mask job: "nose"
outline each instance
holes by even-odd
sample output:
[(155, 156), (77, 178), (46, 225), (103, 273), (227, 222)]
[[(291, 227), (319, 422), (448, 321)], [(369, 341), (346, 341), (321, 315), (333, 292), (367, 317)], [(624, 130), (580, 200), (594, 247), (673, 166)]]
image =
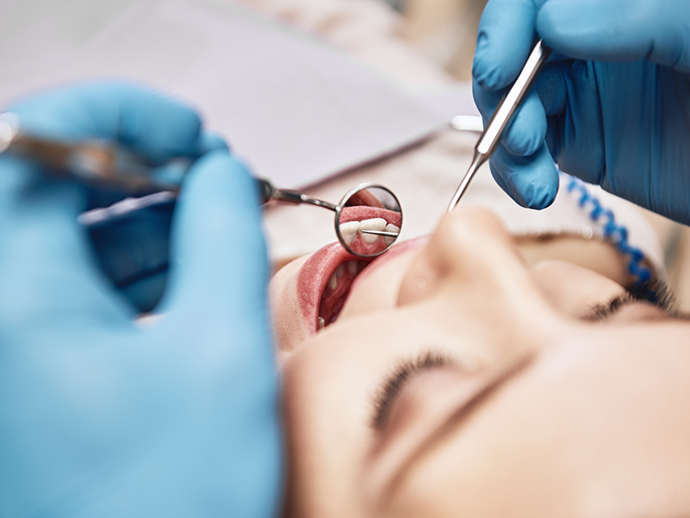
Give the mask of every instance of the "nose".
[(417, 304), (429, 312), (444, 336), (462, 337), (464, 343), (496, 358), (502, 358), (507, 354), (527, 354), (548, 344), (563, 323), (542, 293), (514, 239), (495, 215), (484, 208), (460, 207), (444, 216), (428, 243), (416, 257), (403, 278), (398, 295), (398, 306)]
[(436, 329), (435, 336), (459, 337), (463, 345), (490, 359), (498, 360), (531, 353), (551, 343), (563, 322), (541, 292), (514, 239), (495, 215), (484, 208), (459, 207), (442, 218), (436, 231), (411, 264), (402, 281), (398, 295), (398, 306), (413, 305), (428, 313)]
[(473, 296), (484, 298), (500, 290), (523, 284), (528, 281), (529, 274), (526, 263), (513, 238), (494, 214), (483, 207), (460, 207), (444, 216), (428, 243), (410, 267), (401, 285), (398, 297), (398, 305), (404, 305), (421, 301), (443, 290), (462, 289), (464, 296)]

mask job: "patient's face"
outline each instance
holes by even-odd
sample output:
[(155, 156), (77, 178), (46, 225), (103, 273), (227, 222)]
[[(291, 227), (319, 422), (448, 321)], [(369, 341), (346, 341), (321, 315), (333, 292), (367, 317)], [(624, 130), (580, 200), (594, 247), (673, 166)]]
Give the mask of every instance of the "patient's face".
[[(327, 285), (342, 256), (336, 246), (282, 269), (271, 284), (277, 329), (283, 352), (285, 421), (289, 463), (287, 509), (289, 516), (312, 517), (406, 516), (413, 517), (595, 517), (684, 516), (690, 511), (690, 325), (645, 302), (628, 303), (620, 286), (592, 272), (567, 263), (550, 261), (529, 267), (500, 223), (485, 210), (464, 208), (447, 215), (428, 241), (404, 244), (374, 261), (356, 278), (341, 312), (343, 292), (359, 265), (349, 264)], [(328, 326), (317, 332), (319, 315)], [(601, 308), (616, 299), (611, 312)]]

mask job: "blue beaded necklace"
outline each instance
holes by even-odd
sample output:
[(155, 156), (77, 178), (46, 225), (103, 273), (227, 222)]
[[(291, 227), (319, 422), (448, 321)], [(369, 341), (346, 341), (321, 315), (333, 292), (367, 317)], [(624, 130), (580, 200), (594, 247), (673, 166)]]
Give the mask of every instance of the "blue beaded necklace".
[(654, 289), (650, 288), (653, 278), (653, 273), (644, 263), (646, 256), (642, 250), (631, 245), (628, 241), (628, 228), (616, 222), (615, 216), (612, 210), (604, 206), (596, 196), (590, 193), (586, 183), (565, 173), (559, 172), (567, 181), (566, 191), (579, 197), (578, 205), (589, 217), (591, 221), (601, 226), (604, 239), (615, 247), (622, 254), (628, 258), (627, 271), (635, 279), (629, 290), (636, 295), (642, 295), (647, 299), (653, 302), (657, 302), (658, 294)]

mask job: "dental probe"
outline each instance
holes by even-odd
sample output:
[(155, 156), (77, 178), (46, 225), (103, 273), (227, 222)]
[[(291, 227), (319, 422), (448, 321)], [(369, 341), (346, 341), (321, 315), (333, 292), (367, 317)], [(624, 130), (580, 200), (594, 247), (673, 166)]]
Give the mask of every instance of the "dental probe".
[(473, 160), (454, 195), (448, 207), (448, 212), (452, 211), (464, 194), (477, 171), (493, 154), (500, 143), (504, 131), (512, 116), (525, 98), (551, 53), (551, 49), (540, 39), (536, 43), (518, 77), (504, 98), (499, 104), (492, 117), (484, 129), (475, 147)]
[[(45, 173), (58, 178), (72, 178), (89, 185), (122, 190), (141, 197), (128, 197), (107, 207), (95, 208), (81, 213), (77, 218), (78, 222), (85, 227), (92, 227), (156, 205), (173, 203), (178, 196), (182, 179), (194, 161), (189, 157), (174, 157), (162, 165), (154, 164), (139, 154), (120, 145), (103, 140), (92, 139), (74, 142), (56, 140), (22, 132), (19, 117), (12, 113), (2, 113), (0, 117), (0, 156), (5, 155), (31, 160), (45, 167)], [(385, 187), (373, 184), (362, 184), (347, 193), (337, 205), (293, 190), (276, 188), (266, 179), (256, 178), (262, 206), (272, 200), (296, 204), (308, 204), (328, 209), (335, 213), (335, 227), (336, 235), (344, 248), (354, 255), (362, 257), (374, 257), (388, 250), (399, 236), (401, 230), (360, 228), (356, 231), (361, 234), (384, 237), (386, 247), (369, 252), (359, 252), (351, 248), (340, 231), (342, 209), (355, 205), (370, 206), (364, 201), (354, 201), (357, 195), (365, 192), (376, 200), (376, 193), (381, 194), (380, 208), (384, 208), (383, 199), (393, 203), (393, 212), (397, 212), (402, 219), (402, 210), (396, 196)]]
[(164, 190), (177, 192), (182, 177), (192, 163), (190, 159), (181, 157), (172, 159), (158, 168), (138, 154), (123, 147), (101, 140), (93, 139), (76, 142), (60, 141), (28, 134), (21, 131), (19, 119), (14, 113), (2, 113), (0, 117), (0, 155), (4, 154), (20, 158), (29, 159), (47, 168), (52, 176), (64, 178), (73, 177), (88, 184), (124, 188), (131, 191), (159, 191)]

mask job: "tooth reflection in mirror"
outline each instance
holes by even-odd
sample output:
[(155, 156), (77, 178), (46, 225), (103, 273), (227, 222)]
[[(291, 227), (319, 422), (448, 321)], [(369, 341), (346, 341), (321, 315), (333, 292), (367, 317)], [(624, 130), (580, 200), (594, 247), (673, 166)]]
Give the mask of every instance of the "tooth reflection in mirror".
[(402, 223), (402, 209), (396, 196), (388, 189), (379, 185), (363, 184), (347, 193), (338, 206), (336, 212), (336, 232), (341, 243), (352, 254), (361, 257), (375, 257), (389, 249), (399, 236)]

